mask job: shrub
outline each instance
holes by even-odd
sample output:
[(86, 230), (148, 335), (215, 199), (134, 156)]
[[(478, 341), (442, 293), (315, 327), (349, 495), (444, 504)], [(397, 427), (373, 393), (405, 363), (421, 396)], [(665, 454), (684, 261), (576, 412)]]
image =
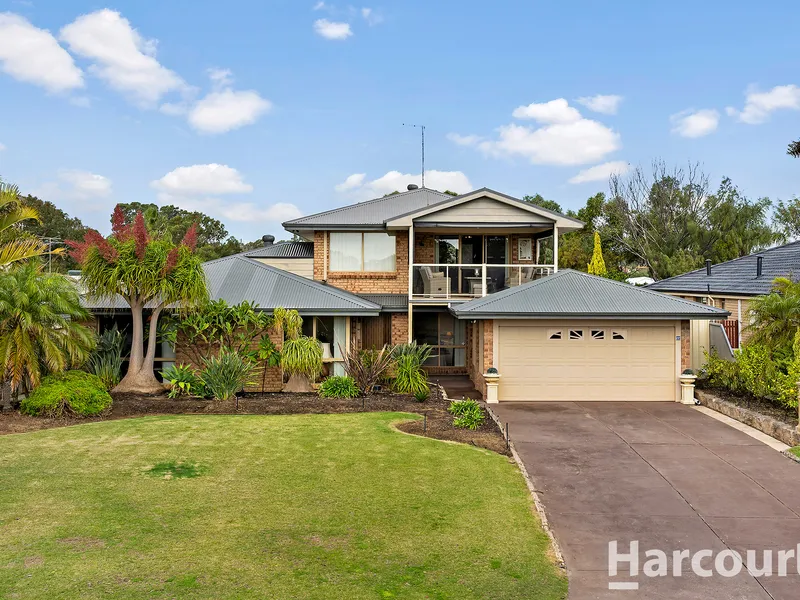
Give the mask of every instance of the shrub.
[(429, 398), (430, 394), (430, 390), (428, 389), (423, 389), (425, 390), (420, 390), (416, 393), (414, 395), (415, 399), (419, 402), (423, 402), (427, 400)]
[(360, 395), (360, 391), (353, 378), (346, 376), (332, 376), (323, 381), (319, 389), (319, 396), (325, 398), (354, 398)]
[(65, 415), (84, 416), (94, 416), (100, 414), (112, 405), (112, 399), (100, 378), (92, 374), (81, 371), (69, 371), (65, 373), (47, 376), (42, 381), (41, 385), (22, 401), (20, 408), (22, 413), (34, 416), (60, 417)]
[(168, 398), (176, 398), (182, 396), (204, 396), (206, 393), (205, 385), (202, 379), (195, 369), (190, 365), (181, 364), (172, 366), (166, 370), (161, 372), (164, 382), (169, 385)]
[(99, 377), (103, 382), (107, 390), (113, 389), (121, 381), (121, 374), (124, 357), (123, 351), (125, 336), (115, 325), (112, 329), (105, 330), (98, 338), (96, 347), (90, 356), (87, 367), (89, 372)]
[(396, 345), (391, 352), (396, 361), (405, 356), (414, 356), (420, 365), (423, 365), (430, 357), (434, 348), (426, 344), (419, 344), (415, 341), (410, 343)]
[(395, 378), (393, 386), (396, 392), (401, 393), (415, 395), (423, 393), (429, 393), (429, 387), (426, 375), (419, 360), (419, 355), (414, 353), (399, 354), (396, 360), (396, 369)]
[(322, 347), (316, 339), (308, 336), (299, 336), (299, 337), (287, 339), (283, 345), (280, 362), (282, 369), (291, 375), (298, 375), (307, 377), (311, 381), (315, 380), (322, 370)]
[(485, 416), (481, 407), (477, 401), (470, 399), (452, 401), (448, 410), (455, 417), (453, 423), (454, 427), (465, 428), (472, 430), (476, 430), (483, 424)]
[(227, 348), (222, 348), (217, 356), (203, 359), (204, 368), (201, 374), (201, 378), (205, 385), (206, 392), (217, 400), (223, 401), (231, 399), (246, 386), (255, 384), (253, 375), (254, 369), (253, 363), (245, 357)]
[(380, 350), (368, 350), (358, 351), (352, 348), (349, 352), (344, 353), (344, 370), (355, 382), (361, 393), (365, 394), (371, 392), (374, 387), (384, 376), (393, 363), (392, 353), (384, 348)]
[[(794, 356), (776, 358), (764, 344), (750, 342), (735, 352), (733, 361), (727, 361), (720, 358), (715, 354), (709, 356), (704, 370), (708, 385), (726, 389), (734, 393), (744, 393), (772, 401), (791, 408), (798, 407), (798, 396), (797, 383), (800, 378), (800, 352), (796, 352)], [(800, 350), (800, 343), (796, 342), (797, 350)]]

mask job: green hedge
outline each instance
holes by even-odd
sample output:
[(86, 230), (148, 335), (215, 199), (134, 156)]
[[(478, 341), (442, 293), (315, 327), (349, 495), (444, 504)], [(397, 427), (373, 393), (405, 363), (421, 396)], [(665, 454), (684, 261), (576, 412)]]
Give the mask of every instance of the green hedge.
[(793, 356), (776, 357), (766, 345), (755, 343), (748, 343), (734, 353), (734, 361), (726, 361), (714, 355), (709, 356), (707, 364), (704, 370), (708, 382), (711, 386), (723, 388), (735, 393), (746, 393), (758, 398), (762, 398), (792, 408), (798, 408), (798, 393), (797, 384), (800, 379), (800, 345), (796, 340)]
[(100, 378), (94, 375), (81, 371), (69, 371), (62, 374), (51, 375), (44, 378), (40, 386), (21, 402), (20, 411), (25, 414), (36, 416), (58, 417), (63, 415), (84, 416), (94, 416), (100, 414), (112, 405), (112, 399)]

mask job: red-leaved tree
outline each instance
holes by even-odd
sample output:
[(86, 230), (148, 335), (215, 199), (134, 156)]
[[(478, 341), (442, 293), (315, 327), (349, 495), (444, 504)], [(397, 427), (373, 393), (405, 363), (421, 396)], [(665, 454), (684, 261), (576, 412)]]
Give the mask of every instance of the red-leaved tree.
[[(147, 230), (142, 214), (138, 212), (132, 224), (126, 223), (121, 207), (117, 206), (112, 217), (112, 234), (106, 238), (94, 230), (89, 230), (82, 241), (67, 241), (73, 256), (82, 268), (82, 281), (90, 296), (100, 299), (113, 299), (121, 297), (130, 307), (133, 322), (131, 350), (128, 371), (114, 391), (120, 392), (157, 393), (164, 390), (154, 375), (154, 361), (156, 350), (156, 335), (159, 316), (165, 308), (188, 308), (202, 305), (208, 298), (207, 284), (201, 261), (194, 252), (196, 241), (196, 226), (191, 227), (181, 242), (177, 245), (168, 240), (153, 238)], [(144, 348), (144, 326), (143, 313), (146, 308), (151, 311), (146, 352)]]

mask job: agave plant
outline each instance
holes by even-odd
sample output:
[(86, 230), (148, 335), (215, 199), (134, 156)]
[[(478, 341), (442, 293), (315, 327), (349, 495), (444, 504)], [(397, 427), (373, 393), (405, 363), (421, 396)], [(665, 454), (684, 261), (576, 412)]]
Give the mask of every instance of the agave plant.
[(88, 361), (88, 371), (101, 379), (107, 390), (113, 389), (119, 382), (121, 378), (122, 365), (125, 359), (123, 352), (125, 336), (115, 325), (112, 329), (106, 330), (98, 337), (97, 344)]

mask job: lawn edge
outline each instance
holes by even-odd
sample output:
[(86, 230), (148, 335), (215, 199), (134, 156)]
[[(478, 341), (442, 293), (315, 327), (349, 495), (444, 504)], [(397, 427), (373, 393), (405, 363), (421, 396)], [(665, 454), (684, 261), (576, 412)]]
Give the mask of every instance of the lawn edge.
[[(535, 508), (539, 515), (541, 525), (551, 542), (550, 546), (553, 554), (554, 564), (567, 575), (567, 567), (559, 543), (549, 523), (543, 503), (542, 503), (533, 480), (525, 467), (524, 463), (516, 450), (514, 442), (509, 439), (508, 444), (511, 455), (516, 463), (519, 470), (533, 499)], [(486, 411), (502, 432), (503, 429), (501, 421), (488, 404), (484, 404)]]

